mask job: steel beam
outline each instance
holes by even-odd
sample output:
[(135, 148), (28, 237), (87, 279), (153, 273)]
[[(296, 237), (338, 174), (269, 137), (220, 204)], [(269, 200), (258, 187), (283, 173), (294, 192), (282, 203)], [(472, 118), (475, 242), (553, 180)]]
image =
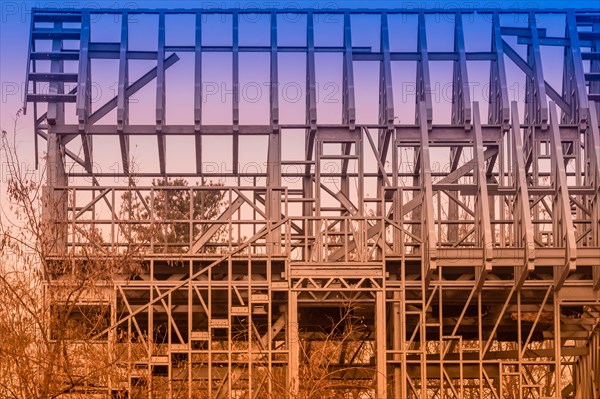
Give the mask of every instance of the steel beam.
[(529, 199), (527, 175), (525, 168), (524, 152), (523, 145), (522, 134), (519, 122), (517, 103), (513, 102), (511, 107), (512, 115), (512, 122), (511, 137), (513, 145), (514, 178), (516, 193), (514, 202), (515, 234), (519, 245), (523, 246), (525, 250), (524, 263), (515, 267), (515, 283), (518, 287), (522, 286), (529, 273), (533, 271), (535, 260), (535, 252), (534, 233), (531, 218), (531, 213), (529, 203)]
[(576, 269), (577, 251), (577, 245), (575, 239), (575, 229), (572, 216), (567, 181), (563, 149), (563, 145), (560, 136), (558, 124), (558, 119), (554, 103), (550, 103), (550, 118), (551, 140), (553, 159), (553, 174), (552, 178), (555, 190), (553, 202), (554, 216), (553, 214), (554, 235), (555, 245), (565, 249), (565, 256), (563, 264), (555, 266), (554, 270), (555, 282), (555, 289), (560, 290), (569, 273)]

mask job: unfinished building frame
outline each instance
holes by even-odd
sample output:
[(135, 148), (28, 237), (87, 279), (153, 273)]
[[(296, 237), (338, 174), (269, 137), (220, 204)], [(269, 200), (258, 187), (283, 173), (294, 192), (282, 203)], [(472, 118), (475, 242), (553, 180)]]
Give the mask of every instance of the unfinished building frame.
[[(328, 320), (337, 320), (347, 307), (362, 326), (327, 365), (329, 379), (347, 381), (349, 397), (400, 398), (600, 398), (600, 139), (600, 12), (543, 10), (564, 20), (565, 34), (555, 38), (538, 26), (539, 12), (528, 10), (481, 11), (492, 27), (489, 51), (467, 51), (463, 23), (475, 10), (166, 10), (36, 10), (32, 11), (25, 104), (33, 107), (36, 137), (47, 141), (48, 176), (44, 216), (53, 222), (55, 260), (81, 253), (86, 244), (78, 226), (92, 226), (104, 235), (103, 245), (116, 253), (132, 248), (135, 226), (180, 226), (184, 232), (168, 243), (151, 240), (139, 250), (145, 267), (136, 277), (115, 283), (100, 302), (109, 308), (110, 320), (106, 343), (129, 348), (118, 364), (123, 376), (106, 381), (106, 392), (144, 397), (292, 397), (302, 391), (308, 354), (303, 342), (324, 342)], [(261, 125), (240, 124), (240, 57), (244, 53), (264, 53), (269, 59), (269, 121)], [(203, 124), (203, 57), (218, 51), (231, 56), (231, 120), (221, 125)], [(168, 124), (166, 117), (166, 72), (187, 52), (194, 58), (193, 111), (189, 124)], [(305, 123), (283, 123), (280, 118), (279, 58), (285, 52), (304, 56)], [(341, 123), (325, 124), (318, 120), (316, 56), (330, 52), (342, 57)], [(379, 64), (379, 122), (357, 124), (354, 67), (363, 61)], [(451, 122), (435, 124), (430, 65), (438, 60), (452, 64)], [(94, 59), (111, 59), (118, 64), (116, 96), (98, 108), (92, 104)], [(148, 51), (129, 49), (129, 17), (150, 14), (157, 22), (157, 47)], [(203, 146), (209, 137), (229, 137), (232, 165), (229, 171), (207, 170), (202, 163)], [(426, 18), (441, 15), (453, 21), (454, 50), (429, 51)], [(155, 124), (130, 124), (129, 99), (145, 86), (155, 92)], [(269, 44), (252, 46), (239, 43), (239, 20), (256, 14), (269, 21)], [(262, 136), (268, 144), (263, 170), (239, 168), (240, 139)], [(166, 44), (165, 18), (186, 14), (195, 20), (194, 45)], [(408, 104), (394, 97), (393, 66), (403, 62), (415, 63), (415, 100)], [(132, 170), (130, 138), (153, 137), (158, 170)], [(188, 172), (171, 172), (166, 154), (167, 141), (186, 136), (193, 139), (196, 157), (183, 162)], [(119, 170), (98, 169), (93, 140), (100, 136), (117, 138), (121, 161)], [(322, 46), (315, 41), (315, 20), (328, 15), (340, 19), (343, 28), (340, 46)], [(540, 49), (550, 46), (563, 48), (562, 91), (547, 82)], [(379, 47), (357, 47), (351, 26), (357, 15), (367, 15), (378, 24)], [(468, 73), (477, 60), (489, 67), (488, 104), (472, 101)], [(228, 21), (232, 41), (227, 45), (210, 45), (203, 41), (204, 18), (213, 15)], [(407, 18), (416, 21), (415, 51), (392, 49), (391, 27)], [(174, 220), (156, 211), (158, 198), (168, 192), (185, 193), (190, 211)], [(120, 41), (92, 41), (92, 20), (100, 15), (120, 18)], [(218, 186), (159, 186), (148, 184), (149, 178), (198, 177), (235, 183)], [(282, 45), (277, 24), (288, 14), (301, 21), (302, 45)], [(506, 70), (510, 62), (526, 82), (526, 98), (511, 102)], [(194, 210), (204, 196), (216, 193), (224, 200), (217, 216), (207, 219)], [(142, 219), (118, 211), (125, 198), (137, 198), (145, 212)], [(128, 70), (133, 59), (155, 63), (138, 80), (130, 80)], [(302, 157), (285, 158), (281, 147), (301, 137)], [(415, 122), (401, 123), (396, 118), (399, 107), (415, 106)], [(448, 159), (448, 169), (435, 170), (431, 157)], [(479, 109), (487, 104), (487, 119)], [(106, 117), (116, 110), (116, 122)]]

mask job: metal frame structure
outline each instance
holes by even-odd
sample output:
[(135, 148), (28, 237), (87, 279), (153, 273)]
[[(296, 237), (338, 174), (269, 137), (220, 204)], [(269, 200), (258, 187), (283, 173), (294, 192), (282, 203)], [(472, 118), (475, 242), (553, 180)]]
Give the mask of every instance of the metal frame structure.
[[(33, 103), (36, 136), (47, 140), (48, 177), (44, 215), (53, 222), (56, 258), (79, 253), (87, 245), (79, 227), (95, 227), (106, 236), (103, 246), (117, 253), (131, 248), (134, 226), (183, 225), (188, 231), (179, 242), (150, 242), (140, 249), (145, 270), (132, 280), (117, 282), (105, 301), (110, 304), (112, 325), (108, 340), (115, 340), (117, 328), (142, 340), (128, 339), (123, 379), (108, 382), (107, 391), (152, 397), (292, 397), (302, 388), (302, 340), (319, 341), (327, 315), (349, 305), (366, 329), (329, 366), (331, 379), (371, 381), (368, 393), (373, 398), (600, 398), (600, 130), (600, 13), (596, 10), (543, 10), (565, 18), (565, 36), (551, 37), (538, 24), (535, 10), (485, 10), (492, 31), (489, 51), (468, 51), (463, 23), (475, 10), (443, 10), (445, 18), (454, 18), (454, 51), (428, 51), (427, 18), (441, 13), (435, 10), (293, 10), (303, 21), (304, 45), (284, 46), (278, 42), (278, 21), (290, 11), (258, 10), (33, 10), (32, 14), (25, 105)], [(269, 123), (261, 125), (240, 124), (240, 96), (233, 95), (231, 121), (223, 125), (203, 124), (203, 56), (213, 51), (231, 54), (233, 91), (239, 91), (240, 52), (266, 53), (269, 57)], [(186, 52), (194, 56), (193, 124), (170, 125), (166, 118), (165, 73)], [(305, 55), (305, 123), (285, 124), (280, 120), (279, 55), (285, 52)], [(320, 53), (336, 53), (342, 57), (342, 123), (320, 124), (318, 116), (316, 56)], [(376, 62), (379, 67), (379, 122), (358, 124), (354, 68), (358, 62)], [(400, 124), (394, 116), (403, 103), (394, 97), (393, 64), (401, 62), (416, 63), (415, 123)], [(435, 124), (430, 65), (437, 60), (454, 64), (450, 124)], [(91, 108), (93, 59), (111, 59), (118, 63), (118, 94), (101, 107)], [(148, 52), (128, 49), (128, 16), (144, 14), (158, 17), (158, 47)], [(203, 170), (202, 149), (209, 136), (231, 137), (232, 169), (228, 172)], [(194, 137), (196, 156), (188, 173), (170, 173), (166, 153), (167, 140), (182, 136)], [(119, 173), (95, 170), (93, 139), (99, 136), (117, 137), (123, 165)], [(155, 124), (130, 124), (128, 100), (145, 85), (156, 88)], [(268, 144), (265, 170), (251, 173), (238, 167), (242, 138), (264, 136)], [(239, 45), (239, 18), (259, 14), (270, 21), (270, 43), (262, 46)], [(471, 96), (468, 73), (474, 60), (490, 65), (487, 121)], [(131, 171), (131, 137), (155, 136), (158, 170)], [(194, 45), (166, 45), (165, 17), (189, 14), (196, 19)], [(416, 51), (395, 51), (390, 43), (394, 15), (416, 19)], [(226, 14), (232, 30), (231, 45), (215, 46), (203, 43), (203, 17)], [(564, 48), (563, 87), (558, 91), (545, 78), (540, 48), (548, 46)], [(315, 45), (315, 18), (334, 14), (344, 21), (340, 46)], [(156, 212), (156, 198), (168, 191), (187, 192), (190, 213), (167, 221)], [(351, 26), (355, 15), (377, 17), (380, 48), (356, 47)], [(120, 42), (93, 42), (90, 20), (101, 14), (120, 17)], [(221, 195), (225, 203), (216, 218), (203, 219), (193, 212), (197, 199), (210, 192)], [(153, 178), (223, 179), (234, 184), (166, 187), (138, 183)], [(524, 104), (510, 101), (506, 64), (513, 63), (527, 84)], [(126, 193), (138, 199), (147, 212), (142, 220), (118, 211)], [(285, 160), (281, 146), (301, 134), (304, 156)], [(129, 62), (142, 59), (156, 64), (136, 81), (129, 80)], [(431, 158), (447, 157), (449, 169), (435, 171)], [(77, 123), (66, 123), (66, 116), (74, 110)], [(102, 122), (115, 109), (116, 123)], [(527, 23), (511, 24), (507, 14)], [(527, 53), (523, 57), (514, 44), (515, 40)], [(151, 389), (164, 381), (164, 390)]]

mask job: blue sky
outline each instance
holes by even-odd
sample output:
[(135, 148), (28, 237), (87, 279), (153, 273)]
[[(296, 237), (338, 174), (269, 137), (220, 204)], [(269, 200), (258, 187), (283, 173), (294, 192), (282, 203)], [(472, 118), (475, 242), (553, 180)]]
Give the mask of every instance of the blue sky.
[[(304, 7), (318, 9), (363, 8), (390, 8), (401, 9), (428, 8), (445, 10), (458, 7), (483, 9), (498, 8), (524, 9), (565, 8), (598, 8), (598, 2), (581, 0), (563, 1), (353, 1), (257, 1), (247, 2), (218, 0), (201, 2), (183, 1), (112, 1), (0, 1), (0, 81), (1, 85), (0, 122), (1, 129), (12, 130), (12, 117), (22, 104), (30, 13), (32, 7), (45, 8), (174, 8), (259, 8), (296, 9)], [(192, 70), (193, 64), (186, 53), (180, 62), (167, 73), (167, 97), (176, 95), (181, 104), (168, 115), (170, 123), (190, 123), (193, 100), (189, 91), (189, 80), (179, 78)], [(372, 121), (378, 112), (375, 108), (366, 106), (377, 102), (376, 66), (364, 64), (356, 67), (357, 115), (358, 120)], [(400, 120), (409, 124), (414, 113), (414, 100), (410, 98), (403, 102), (402, 78), (406, 76), (409, 83), (414, 79), (414, 67), (408, 63), (394, 66), (395, 82), (395, 99)], [(257, 82), (261, 85), (268, 82), (268, 59), (259, 56), (240, 59), (244, 66), (240, 71), (240, 82)], [(206, 56), (205, 78), (227, 85), (231, 69), (230, 55), (211, 54)], [(339, 84), (340, 58), (335, 56), (320, 55), (319, 63), (331, 66), (318, 68), (318, 77), (322, 96), (328, 96), (328, 83)], [(429, 48), (433, 51), (443, 51), (452, 45), (452, 24), (436, 21), (428, 24)], [(101, 104), (115, 95), (116, 64), (98, 61), (97, 73), (99, 86), (104, 89), (95, 104)], [(353, 23), (353, 44), (363, 46), (378, 46), (378, 37), (370, 18), (357, 18)], [(231, 96), (215, 96), (207, 100), (205, 122), (219, 124), (219, 117), (231, 118)], [(142, 22), (131, 25), (131, 38), (140, 48), (151, 47), (156, 40), (156, 27), (150, 22)], [(303, 59), (289, 55), (280, 59), (281, 80), (291, 82), (304, 80), (303, 71), (297, 67), (304, 64)], [(264, 100), (246, 103), (241, 110), (242, 123), (266, 123), (268, 104)], [(467, 50), (480, 51), (490, 46), (489, 32), (479, 31), (478, 24), (465, 27)], [(29, 114), (20, 120), (18, 137), (23, 150), (23, 160), (33, 162), (31, 118)], [(544, 56), (551, 61), (544, 64), (545, 76), (560, 91), (562, 63), (551, 62), (554, 56), (563, 57), (552, 49), (544, 49)], [(144, 111), (143, 99), (152, 95), (154, 85), (149, 85), (146, 92), (140, 92), (140, 101), (132, 106), (132, 123), (152, 123), (154, 113)], [(183, 44), (193, 42), (193, 32), (188, 27), (167, 21), (167, 39)], [(335, 123), (341, 119), (341, 101), (335, 101), (330, 104), (319, 104), (319, 121), (326, 123)], [(106, 41), (118, 41), (119, 22), (114, 20), (101, 20), (93, 31)], [(441, 85), (440, 96), (451, 79), (451, 66), (432, 63), (432, 83)], [(291, 101), (281, 105), (283, 115), (289, 115), (289, 123), (303, 121), (304, 101)], [(339, 40), (341, 24), (319, 25), (314, 28), (322, 32), (316, 36), (325, 46), (329, 40)], [(262, 30), (268, 36), (268, 26), (257, 23), (241, 34), (241, 40), (260, 40)], [(405, 42), (392, 40), (392, 47), (409, 48), (414, 44), (414, 33), (401, 32), (403, 28), (390, 24), (390, 30), (403, 37), (413, 37)], [(473, 68), (469, 72), (471, 82), (482, 87), (488, 79), (489, 68)], [(565, 29), (551, 19), (540, 17), (539, 25), (550, 30), (558, 26), (554, 35), (562, 35)], [(151, 67), (150, 63), (139, 62), (129, 66), (132, 77), (140, 75)], [(435, 121), (442, 123), (449, 117), (448, 107), (441, 107), (434, 113)], [(226, 41), (229, 34), (225, 23), (221, 33), (214, 34), (206, 40)], [(292, 41), (298, 35), (292, 32), (286, 40)], [(189, 144), (182, 144), (182, 151), (190, 148)], [(141, 150), (138, 157), (144, 157), (146, 152)], [(95, 149), (102, 150), (102, 144), (97, 144)], [(113, 153), (111, 145), (107, 145), (108, 152)], [(508, 73), (516, 69), (510, 64)], [(218, 23), (213, 27), (219, 33)], [(170, 149), (178, 148), (175, 143)]]
[[(329, 9), (354, 8), (386, 8), (403, 9), (430, 8), (443, 10), (460, 7), (471, 9), (509, 8), (513, 9), (578, 8), (598, 9), (598, 1), (575, 0), (567, 1), (368, 1), (266, 1), (244, 2), (219, 0), (202, 2), (180, 1), (143, 1), (112, 0), (108, 1), (0, 1), (0, 128), (12, 132), (13, 117), (22, 104), (31, 11), (32, 7), (45, 8), (200, 8), (271, 8), (295, 10), (299, 8)], [(190, 76), (194, 66), (192, 54), (180, 54), (182, 60), (167, 71), (167, 103), (176, 106), (167, 111), (168, 123), (193, 125), (193, 101)], [(334, 101), (320, 101), (318, 107), (319, 123), (339, 123), (341, 119), (340, 90), (329, 91), (340, 84), (341, 56), (321, 53), (318, 58), (317, 75), (319, 96), (323, 99), (330, 95)], [(377, 120), (378, 85), (378, 63), (368, 62), (355, 66), (355, 88), (357, 95), (357, 123), (371, 123)], [(393, 66), (395, 113), (401, 123), (413, 124), (414, 120), (414, 96), (415, 62), (396, 62)], [(448, 123), (450, 112), (448, 86), (451, 94), (452, 62), (431, 62), (430, 66), (434, 93), (434, 123)], [(188, 172), (194, 169), (194, 148), (193, 137), (173, 138), (167, 145), (168, 172)], [(240, 54), (240, 83), (263, 87), (269, 80), (268, 54), (251, 55)], [(119, 60), (99, 60), (92, 67), (99, 92), (94, 102), (95, 108), (114, 96)], [(231, 84), (231, 55), (221, 53), (205, 55), (204, 78), (213, 84), (222, 84), (226, 92)], [(154, 119), (154, 103), (155, 87), (153, 82), (132, 98), (130, 123), (135, 124), (152, 124)], [(452, 22), (444, 19), (427, 21), (427, 32), (430, 51), (451, 51), (453, 44)], [(378, 48), (378, 21), (368, 16), (359, 16), (352, 20), (353, 45)], [(231, 137), (206, 137), (202, 161), (225, 164), (225, 169), (231, 170)], [(470, 23), (465, 23), (465, 36), (467, 51), (490, 51), (490, 24), (476, 18)], [(156, 139), (152, 137), (141, 138), (132, 138), (131, 149), (132, 155), (144, 171), (157, 171)], [(152, 49), (157, 37), (156, 23), (140, 17), (134, 23), (130, 20), (130, 45), (139, 49)], [(231, 119), (231, 95), (209, 97), (204, 107), (204, 123), (223, 124)], [(288, 53), (279, 59), (280, 84), (304, 82), (304, 55)], [(17, 135), (20, 158), (31, 170), (34, 162), (32, 118), (31, 113), (19, 120)], [(543, 48), (542, 53), (544, 76), (560, 93), (562, 81), (562, 48)], [(400, 51), (416, 51), (415, 21), (404, 24), (392, 23), (390, 18), (391, 47)], [(480, 101), (484, 121), (487, 108), (484, 86), (489, 80), (489, 65), (482, 65), (468, 64), (470, 82), (473, 86), (472, 100)], [(110, 170), (121, 163), (117, 138), (94, 137), (95, 160), (104, 162)], [(268, 94), (259, 101), (246, 101), (241, 107), (241, 124), (268, 124)], [(265, 138), (244, 138), (240, 139), (240, 163), (265, 162), (267, 145)], [(186, 45), (193, 43), (193, 25), (182, 18), (182, 22), (167, 21), (167, 43)], [(119, 42), (120, 22), (109, 16), (92, 26), (92, 40)], [(295, 101), (280, 101), (282, 123), (304, 122), (304, 99), (295, 97)], [(315, 24), (318, 45), (333, 45), (340, 41), (342, 24)], [(510, 100), (522, 99), (524, 92), (524, 75), (511, 61), (507, 66)], [(258, 22), (253, 25), (240, 26), (241, 42), (268, 40), (268, 25)], [(538, 27), (546, 28), (550, 36), (564, 35), (564, 19), (538, 13)], [(285, 139), (282, 150), (284, 159), (299, 159), (303, 157), (303, 133), (295, 136), (300, 140)], [(214, 33), (205, 38), (216, 43), (231, 40), (227, 23), (213, 23)], [(130, 72), (132, 80), (154, 66), (152, 61), (130, 63)], [(302, 42), (304, 33), (294, 33), (293, 25), (286, 35), (284, 26), (280, 26), (280, 40)], [(0, 164), (0, 202), (5, 201), (5, 166)], [(506, 26), (526, 26), (526, 22), (507, 19)], [(114, 124), (114, 111), (102, 122)], [(45, 142), (40, 139), (40, 156), (44, 155)], [(524, 46), (518, 46), (514, 40), (515, 49), (523, 55)], [(71, 124), (75, 113), (70, 111)]]
[(228, 8), (284, 8), (294, 9), (305, 7), (318, 9), (329, 8), (401, 8), (411, 9), (419, 7), (445, 9), (458, 7), (483, 9), (494, 8), (514, 8), (518, 9), (537, 8), (598, 8), (598, 1), (580, 0), (565, 1), (561, 0), (531, 1), (369, 1), (264, 1), (230, 1), (222, 0), (197, 2), (193, 1), (116, 1), (0, 1), (0, 58), (1, 106), (0, 119), (3, 129), (19, 106), (18, 98), (22, 95), (22, 88), (16, 87), (24, 81), (29, 21), (29, 14), (32, 7), (47, 8), (114, 8), (211, 8), (219, 7)]

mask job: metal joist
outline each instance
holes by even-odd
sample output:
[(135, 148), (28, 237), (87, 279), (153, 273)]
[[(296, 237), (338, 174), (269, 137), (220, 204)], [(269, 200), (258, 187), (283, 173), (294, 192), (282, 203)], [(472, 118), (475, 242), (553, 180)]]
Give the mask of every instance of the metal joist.
[(274, 132), (279, 130), (279, 84), (278, 61), (278, 47), (277, 24), (277, 13), (273, 12), (270, 17), (270, 44), (271, 48), (270, 55), (270, 80), (269, 84), (270, 94), (270, 120)]
[(553, 203), (554, 246), (564, 247), (565, 253), (564, 264), (554, 266), (555, 289), (558, 290), (562, 287), (570, 271), (575, 270), (577, 257), (577, 245), (575, 237), (575, 229), (572, 217), (563, 149), (560, 133), (556, 108), (554, 103), (550, 104), (550, 140), (553, 157), (552, 158), (552, 166), (553, 172), (551, 176), (555, 191)]
[(535, 249), (534, 234), (531, 213), (529, 204), (528, 179), (525, 167), (525, 154), (518, 112), (518, 107), (516, 102), (512, 102), (511, 109), (512, 125), (511, 134), (514, 176), (513, 177), (516, 191), (513, 210), (514, 226), (517, 243), (524, 248), (524, 255), (523, 264), (515, 266), (515, 283), (518, 288), (522, 286), (529, 273), (534, 270), (535, 258)]
[[(427, 286), (433, 274), (437, 268), (437, 236), (435, 228), (435, 217), (433, 203), (433, 194), (430, 157), (429, 138), (429, 132), (426, 119), (422, 117), (420, 119), (421, 142), (420, 169), (421, 176), (422, 206), (421, 216), (422, 252), (423, 265), (422, 266), (423, 275), (422, 278)], [(427, 107), (425, 102), (420, 102), (418, 109), (421, 116), (425, 115), (427, 111)]]
[(314, 18), (312, 13), (307, 13), (307, 46), (306, 63), (307, 61), (306, 70), (307, 75), (306, 78), (306, 93), (307, 109), (306, 116), (307, 122), (310, 126), (310, 131), (316, 131), (317, 116), (316, 95), (316, 79), (315, 50), (314, 27)]
[(563, 98), (566, 98), (569, 102), (571, 112), (569, 118), (571, 123), (578, 123), (582, 131), (586, 128), (588, 115), (588, 102), (586, 90), (584, 70), (576, 19), (574, 12), (570, 10), (566, 17), (566, 35), (570, 40), (570, 46), (565, 48), (565, 67), (563, 73), (563, 90), (568, 88), (570, 92), (563, 94)]
[(120, 17), (122, 18), (120, 51), (119, 62), (119, 76), (117, 102), (117, 128), (119, 139), (123, 169), (124, 173), (129, 173), (129, 136), (124, 133), (124, 128), (129, 122), (129, 102), (125, 91), (129, 84), (128, 79), (128, 63), (127, 56), (129, 36), (128, 21), (129, 18), (126, 12)]
[(240, 103), (239, 80), (239, 14), (235, 11), (232, 16), (232, 26), (233, 30), (232, 39), (232, 89), (233, 93), (232, 104), (232, 125), (233, 129), (232, 142), (232, 169), (234, 174), (238, 173), (239, 163), (239, 139)]
[(90, 32), (90, 16), (88, 11), (82, 14), (80, 43), (77, 88), (76, 113), (78, 117), (79, 124), (82, 125), (86, 123), (88, 109), (89, 95), (89, 65), (90, 61), (89, 56)]
[(390, 47), (390, 41), (388, 23), (388, 16), (386, 13), (382, 13), (381, 18), (381, 28), (380, 35), (381, 51), (383, 55), (380, 70), (380, 104), (379, 113), (380, 113), (379, 124), (386, 125), (388, 130), (393, 130), (394, 120), (394, 109), (393, 90), (391, 66)]
[(300, 387), (299, 374), (300, 350), (299, 346), (300, 342), (298, 318), (298, 291), (290, 291), (288, 297), (288, 305), (286, 310), (288, 319), (288, 325), (286, 329), (286, 337), (289, 344), (289, 361), (286, 376), (288, 391), (292, 397), (298, 393)]
[[(315, 48), (314, 25), (313, 13), (309, 12), (306, 16), (307, 26), (306, 49), (306, 80), (305, 84), (306, 96), (306, 102), (305, 113), (307, 128), (305, 134), (305, 160), (306, 164), (304, 168), (303, 187), (302, 189), (304, 198), (311, 199), (315, 194), (311, 173), (314, 156), (315, 138), (317, 131), (316, 81)], [(312, 217), (315, 210), (314, 204), (306, 201), (303, 205), (303, 217)], [(312, 223), (307, 223), (304, 227), (307, 234), (312, 235), (313, 231), (313, 227)]]
[[(272, 13), (270, 17), (270, 42), (271, 46), (270, 61), (270, 112), (271, 132), (269, 136), (267, 163), (268, 186), (266, 199), (268, 220), (277, 222), (281, 217), (281, 207), (282, 193), (279, 188), (281, 185), (281, 132), (279, 126), (279, 91), (277, 39), (277, 13)], [(277, 229), (270, 233), (268, 238), (272, 253), (279, 256), (281, 249), (279, 243), (281, 236), (281, 229)]]
[[(427, 41), (425, 19), (424, 13), (420, 13), (418, 17), (417, 49), (420, 54), (420, 59), (417, 63), (417, 73), (416, 84), (417, 88), (416, 99), (417, 104), (416, 111), (416, 120), (418, 124), (420, 121), (419, 117), (425, 117), (429, 129), (431, 126), (433, 116), (431, 94), (431, 84), (429, 68), (429, 53), (427, 47)], [(425, 103), (425, 112), (422, 114), (419, 110), (421, 101)]]
[[(383, 55), (379, 71), (379, 123), (386, 129), (379, 129), (377, 148), (376, 148), (369, 131), (365, 128), (365, 134), (377, 160), (380, 175), (378, 178), (378, 192), (380, 192), (384, 186), (390, 187), (391, 185), (384, 166), (386, 161), (390, 143), (392, 139), (394, 131), (395, 116), (390, 51), (390, 42), (388, 22), (388, 14), (382, 13), (381, 17), (380, 40), (381, 51)], [(383, 215), (384, 211), (378, 203), (378, 214)]]
[(497, 12), (492, 15), (492, 50), (496, 55), (495, 62), (492, 62), (490, 68), (490, 92), (489, 99), (490, 103), (489, 108), (489, 123), (501, 124), (506, 131), (508, 128), (510, 115), (508, 94), (503, 42), (501, 34), (501, 30), (499, 14)]
[[(46, 116), (49, 125), (62, 124), (64, 117), (64, 104), (58, 103), (49, 103), (48, 105), (47, 118)], [(49, 86), (48, 95), (64, 95), (64, 82), (57, 80), (53, 80), (49, 82)], [(61, 60), (51, 60), (50, 73), (55, 75), (64, 74), (64, 62)], [(63, 45), (62, 40), (57, 38), (52, 40), (52, 51), (57, 52), (62, 51)], [(54, 22), (54, 29), (61, 30), (63, 25), (62, 22)]]
[(87, 134), (88, 117), (91, 110), (91, 77), (90, 79), (91, 68), (89, 55), (90, 33), (90, 16), (89, 12), (83, 12), (81, 18), (81, 27), (78, 74), (76, 105), (76, 114), (78, 117), (79, 128), (84, 156), (85, 168), (88, 173), (92, 172), (93, 153), (92, 150), (92, 137)]
[[(452, 115), (451, 120), (452, 124), (464, 126), (465, 130), (469, 131), (471, 127), (472, 110), (471, 105), (464, 38), (462, 17), (462, 13), (456, 13), (454, 24), (454, 51), (457, 55), (457, 59), (453, 62), (452, 107)], [(457, 192), (451, 190), (448, 194), (450, 200), (448, 213), (449, 219), (454, 220), (458, 219), (458, 211)], [(451, 149), (450, 170), (453, 171), (457, 168), (462, 152), (462, 146), (453, 146)], [(450, 225), (448, 228), (448, 239), (452, 242), (458, 241), (458, 225)]]
[(486, 167), (484, 153), (484, 148), (478, 102), (473, 102), (473, 112), (474, 132), (473, 130), (474, 159), (477, 164), (475, 178), (475, 184), (477, 185), (476, 206), (476, 233), (478, 240), (478, 245), (481, 245), (483, 250), (483, 263), (481, 268), (476, 269), (476, 288), (482, 289), (487, 273), (492, 270), (493, 252), (493, 240), (490, 216), (490, 210), (489, 197), (487, 185)]
[(351, 26), (351, 17), (349, 13), (344, 13), (344, 44), (343, 67), (343, 88), (342, 101), (343, 123), (348, 125), (351, 130), (355, 129), (356, 115), (355, 97), (354, 84), (353, 51), (352, 47)]
[(159, 13), (158, 36), (157, 69), (156, 102), (156, 127), (158, 146), (159, 163), (160, 173), (165, 175), (166, 171), (166, 138), (163, 132), (165, 121), (166, 112), (165, 108), (166, 104), (165, 93), (165, 67), (164, 63), (165, 51), (165, 12)]
[[(350, 131), (354, 131), (355, 127), (356, 115), (353, 55), (351, 18), (350, 13), (344, 13), (344, 48), (343, 65), (342, 88), (342, 120), (343, 124), (347, 125)], [(350, 180), (348, 177), (348, 169), (350, 162), (349, 157), (353, 142), (341, 142), (341, 150), (343, 157), (341, 160), (341, 175), (340, 179), (341, 191), (345, 196), (349, 196), (350, 184)], [(345, 229), (348, 223), (342, 222), (341, 227)], [(317, 168), (320, 168), (320, 158), (317, 161)], [(344, 215), (344, 211), (340, 211), (340, 215)], [(353, 143), (358, 146), (358, 141)]]
[(454, 49), (458, 56), (457, 60), (454, 61), (453, 72), (453, 88), (452, 111), (452, 124), (463, 124), (466, 130), (470, 130), (471, 126), (471, 116), (472, 112), (467, 67), (462, 18), (462, 13), (455, 13), (455, 26)]
[[(590, 197), (591, 209), (591, 220), (592, 246), (600, 248), (600, 130), (599, 126), (597, 106), (595, 102), (589, 101), (589, 123), (587, 133), (587, 139), (589, 166), (590, 182), (596, 193)], [(594, 290), (600, 290), (600, 264), (594, 267), (593, 272)]]
[(527, 81), (526, 101), (527, 103), (525, 118), (527, 123), (540, 123), (543, 129), (547, 127), (548, 119), (548, 109), (546, 95), (546, 91), (541, 59), (539, 35), (535, 13), (531, 12), (529, 15), (529, 26), (531, 33), (531, 45), (528, 46), (528, 63), (532, 69), (532, 74)]
[(202, 117), (202, 12), (197, 12), (195, 16), (195, 37), (194, 60), (194, 128), (195, 150), (196, 173), (201, 174), (202, 172), (202, 137), (201, 133)]
[(387, 373), (386, 352), (387, 348), (386, 331), (386, 307), (385, 294), (382, 290), (378, 290), (375, 294), (375, 323), (376, 343), (375, 354), (376, 372), (375, 377), (376, 387), (375, 392), (376, 398), (385, 398), (388, 387)]

